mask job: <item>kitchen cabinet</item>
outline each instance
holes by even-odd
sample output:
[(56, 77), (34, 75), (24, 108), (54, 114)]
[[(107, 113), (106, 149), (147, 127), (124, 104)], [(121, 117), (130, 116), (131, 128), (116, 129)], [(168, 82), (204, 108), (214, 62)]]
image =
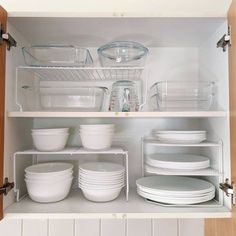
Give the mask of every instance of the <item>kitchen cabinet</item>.
[[(22, 219), (43, 217), (47, 219), (53, 220), (55, 216), (69, 220), (77, 218), (84, 219), (125, 219), (132, 220), (145, 219), (150, 230), (149, 219), (226, 218), (231, 217), (232, 206), (231, 199), (219, 189), (219, 184), (227, 178), (231, 181), (229, 85), (228, 56), (229, 51), (227, 45), (225, 51), (221, 48), (217, 48), (216, 44), (224, 35), (229, 33), (228, 22), (227, 18), (219, 14), (215, 17), (191, 17), (187, 18), (179, 17), (150, 17), (136, 16), (132, 18), (128, 17), (81, 17), (64, 17), (57, 13), (55, 17), (37, 17), (26, 15), (12, 14), (8, 19), (8, 30), (14, 37), (18, 45), (6, 53), (6, 72), (5, 101), (6, 107), (1, 109), (5, 112), (4, 152), (4, 177), (13, 178), (13, 156), (15, 152), (32, 148), (30, 133), (31, 128), (62, 126), (78, 127), (79, 124), (100, 122), (116, 124), (117, 132), (114, 138), (114, 143), (126, 146), (129, 152), (131, 192), (127, 203), (122, 195), (118, 200), (104, 204), (99, 204), (88, 202), (78, 192), (72, 192), (68, 198), (61, 202), (47, 205), (34, 203), (28, 197), (15, 204), (14, 192), (10, 192), (4, 199), (4, 212), (5, 218)], [(150, 48), (150, 52), (142, 79), (147, 82), (145, 87), (149, 88), (155, 81), (188, 79), (192, 81), (204, 80), (216, 82), (215, 101), (211, 110), (207, 111), (159, 112), (150, 110), (148, 103), (141, 112), (121, 113), (104, 111), (100, 112), (76, 112), (60, 111), (56, 112), (38, 111), (20, 111), (15, 102), (15, 91), (16, 71), (31, 69), (30, 74), (32, 78), (43, 68), (29, 68), (24, 65), (21, 49), (22, 46), (33, 44), (64, 43), (77, 44), (89, 48), (95, 61), (95, 65), (99, 66), (95, 49), (106, 42), (117, 39), (121, 39), (138, 41)], [(219, 176), (204, 176), (204, 178), (214, 183), (217, 189), (216, 199), (220, 204), (204, 207), (169, 207), (157, 206), (147, 203), (135, 193), (135, 180), (142, 175), (141, 150), (141, 138), (150, 133), (153, 128), (170, 129), (202, 129), (207, 130), (209, 140), (214, 143), (223, 142), (221, 169), (217, 169)], [(213, 167), (220, 162), (213, 147), (202, 147), (195, 149), (196, 153), (202, 153), (210, 155)], [(20, 184), (24, 190), (23, 170), (29, 163), (26, 157), (22, 157), (18, 163), (17, 170)], [(79, 136), (75, 134), (69, 144), (73, 145), (79, 145)], [(68, 67), (64, 73), (72, 73)], [(49, 157), (39, 157), (44, 161)], [(228, 6), (228, 1), (225, 1), (224, 6)], [(53, 157), (56, 161), (59, 157)], [(54, 68), (53, 73), (58, 69)]]

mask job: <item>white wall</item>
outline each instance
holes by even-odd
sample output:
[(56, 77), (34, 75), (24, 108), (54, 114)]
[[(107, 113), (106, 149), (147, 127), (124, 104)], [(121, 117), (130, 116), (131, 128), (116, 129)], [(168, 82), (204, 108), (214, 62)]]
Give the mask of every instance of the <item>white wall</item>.
[(30, 15), (35, 16), (35, 13), (41, 13), (40, 15), (53, 15), (51, 14), (61, 12), (68, 16), (79, 15), (102, 16), (163, 16), (168, 17), (172, 16), (201, 17), (203, 16), (220, 17), (226, 16), (231, 0), (177, 0), (135, 0), (88, 0), (84, 1), (80, 0), (40, 0), (0, 0), (0, 4), (12, 15)]

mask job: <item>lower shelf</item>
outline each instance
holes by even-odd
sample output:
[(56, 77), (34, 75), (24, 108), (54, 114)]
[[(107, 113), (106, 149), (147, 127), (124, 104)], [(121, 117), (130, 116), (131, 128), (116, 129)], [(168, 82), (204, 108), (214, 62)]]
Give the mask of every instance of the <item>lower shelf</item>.
[(11, 218), (43, 218), (41, 217), (50, 218), (81, 218), (117, 219), (144, 219), (167, 218), (227, 218), (231, 217), (231, 213), (229, 209), (225, 207), (213, 205), (213, 202), (208, 205), (208, 207), (166, 207), (152, 204), (147, 202), (136, 194), (136, 190), (132, 189), (130, 193), (129, 202), (125, 201), (125, 196), (123, 192), (119, 198), (111, 202), (103, 203), (95, 203), (88, 201), (82, 196), (81, 191), (72, 191), (67, 199), (57, 203), (41, 204), (34, 202), (27, 197), (19, 202), (13, 204), (6, 209), (4, 217)]

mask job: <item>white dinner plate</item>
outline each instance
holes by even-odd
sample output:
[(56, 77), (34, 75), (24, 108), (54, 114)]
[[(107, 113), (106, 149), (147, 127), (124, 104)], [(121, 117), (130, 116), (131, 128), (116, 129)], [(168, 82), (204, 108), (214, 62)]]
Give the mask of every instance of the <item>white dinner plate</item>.
[(208, 157), (198, 155), (188, 154), (153, 154), (145, 157), (146, 161), (147, 164), (154, 167), (164, 168), (171, 169), (184, 169), (193, 170), (197, 169), (208, 168), (210, 165), (210, 161)]
[(211, 183), (207, 181), (195, 178), (186, 177), (178, 176), (148, 176), (150, 177), (145, 177), (141, 178), (136, 181), (137, 186), (141, 188), (145, 188), (147, 190), (154, 191), (157, 193), (165, 193), (170, 195), (173, 194), (177, 194), (181, 193), (188, 194), (192, 193), (193, 194), (203, 194), (214, 190), (215, 186)]

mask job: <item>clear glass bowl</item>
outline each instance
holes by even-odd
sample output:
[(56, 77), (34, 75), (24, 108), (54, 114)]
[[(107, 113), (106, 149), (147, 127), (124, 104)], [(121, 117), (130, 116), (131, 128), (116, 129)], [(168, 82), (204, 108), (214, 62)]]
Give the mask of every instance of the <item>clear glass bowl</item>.
[(163, 82), (158, 82), (154, 84), (151, 88), (151, 104), (154, 110), (167, 111), (186, 111), (209, 110), (213, 104), (214, 94), (214, 82), (196, 82), (174, 81), (161, 81)]
[(88, 49), (70, 45), (34, 45), (36, 46), (27, 47), (23, 47), (22, 50), (24, 57), (24, 58), (26, 65), (31, 66), (60, 67), (64, 66), (75, 67), (80, 67), (89, 66), (93, 64), (93, 62), (92, 58)]
[(100, 62), (102, 66), (107, 67), (123, 67), (127, 66), (130, 67), (140, 67), (144, 66), (147, 55), (149, 50), (141, 44), (136, 42), (128, 41), (115, 41), (102, 46), (97, 50)]

